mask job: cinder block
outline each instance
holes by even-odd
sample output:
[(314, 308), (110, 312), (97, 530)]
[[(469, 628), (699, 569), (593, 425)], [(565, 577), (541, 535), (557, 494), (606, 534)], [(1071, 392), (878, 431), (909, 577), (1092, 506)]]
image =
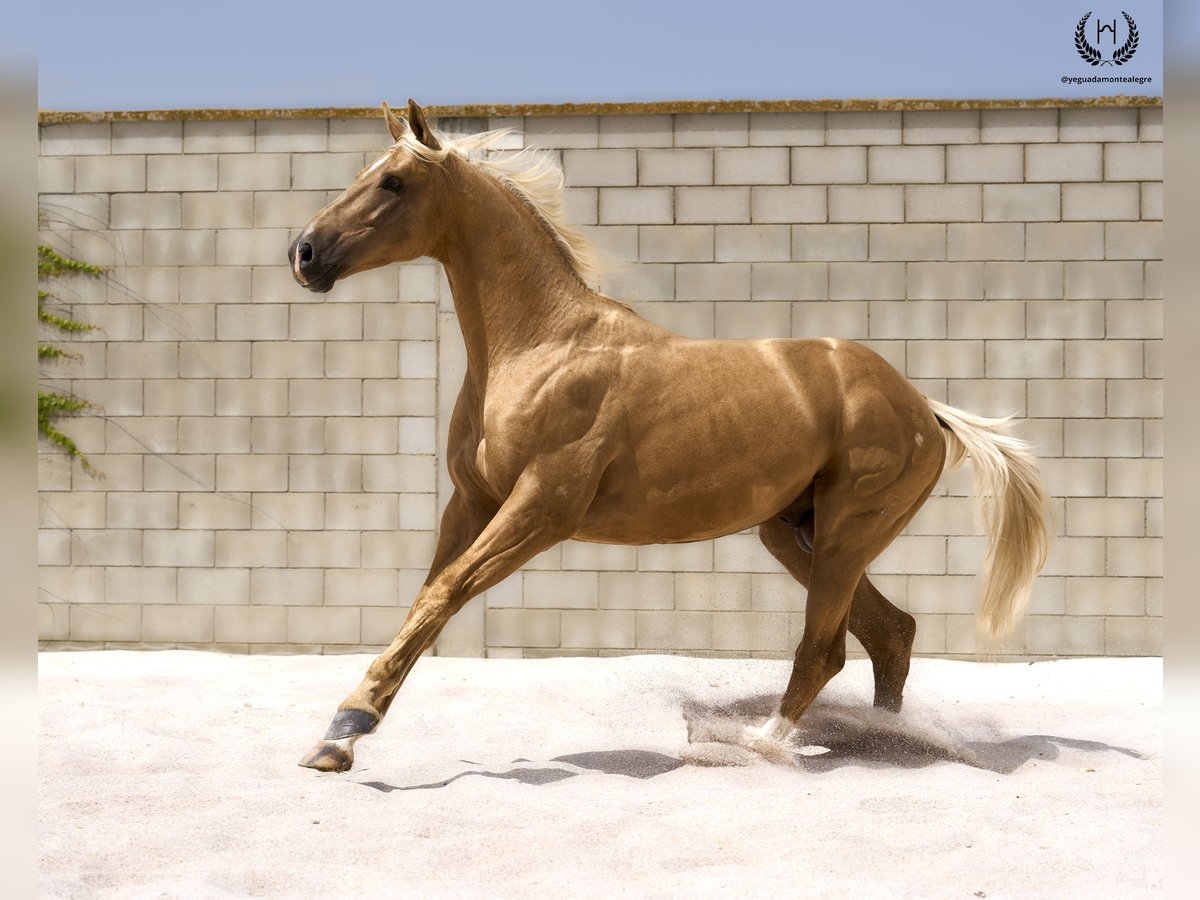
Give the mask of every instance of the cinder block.
[(395, 533), (369, 532), (362, 535), (363, 566), (371, 568), (396, 567), (402, 569), (427, 570), (435, 549), (436, 535), (431, 532), (404, 531)]
[(720, 184), (787, 184), (789, 180), (789, 151), (782, 147), (753, 147), (737, 149), (716, 149), (715, 154), (715, 183)]
[(1138, 140), (1138, 109), (1134, 108), (1077, 108), (1060, 110), (1059, 140), (1063, 142), (1113, 142), (1134, 141)]
[(1076, 419), (1065, 421), (1064, 453), (1068, 456), (1085, 457), (1142, 457), (1142, 431), (1141, 422), (1136, 420), (1105, 420)]
[(1042, 223), (1031, 223), (1026, 226), (1026, 242), (1027, 258), (1031, 260), (1061, 260), (1102, 259), (1104, 254), (1103, 239), (1104, 225), (1097, 222), (1080, 222)]
[(791, 149), (791, 179), (793, 183), (822, 185), (835, 184), (861, 184), (867, 181), (867, 149), (863, 147), (797, 147)]
[(323, 447), (328, 452), (338, 454), (394, 454), (398, 452), (398, 426), (396, 418), (347, 418), (329, 419), (325, 421)]
[(200, 529), (207, 530), (230, 529), (246, 529), (250, 527), (252, 504), (249, 493), (224, 494), (185, 493), (178, 498), (178, 527), (182, 529)]
[(217, 337), (222, 340), (278, 340), (288, 337), (288, 308), (281, 306), (267, 306), (248, 304), (228, 304), (217, 308)]
[(181, 224), (181, 202), (180, 195), (176, 193), (154, 193), (152, 194), (114, 194), (111, 199), (111, 226), (115, 229), (160, 229), (179, 228)]
[(530, 608), (595, 609), (598, 605), (598, 574), (593, 572), (527, 571), (524, 574), (524, 606)]
[[(1083, 578), (1065, 579), (1066, 610), (1069, 615), (1114, 616), (1142, 616), (1146, 613), (1145, 582), (1142, 578)], [(1095, 501), (1103, 504), (1111, 501)]]
[(1144, 454), (1149, 457), (1161, 457), (1163, 453), (1164, 432), (1162, 420), (1147, 420), (1143, 422), (1144, 442)]
[(1110, 381), (1108, 387), (1107, 413), (1110, 418), (1161, 418), (1163, 410), (1163, 382), (1159, 380), (1141, 380), (1123, 379)]
[(982, 217), (982, 194), (980, 185), (913, 185), (905, 189), (905, 217), (908, 222), (944, 222), (979, 221)]
[(831, 145), (867, 145), (900, 144), (902, 136), (902, 115), (900, 111), (840, 111), (826, 113), (826, 130), (825, 143)]
[(1093, 184), (1067, 184), (1062, 187), (1062, 219), (1067, 220), (1137, 220), (1140, 215), (1140, 186), (1135, 183), (1115, 183), (1107, 184), (1097, 183)]
[(106, 155), (112, 152), (111, 122), (96, 122), (94, 123), (68, 123), (39, 126), (39, 154), (47, 156), (65, 156)]
[[(215, 489), (215, 461), (211, 455), (189, 455), (151, 456), (142, 457), (130, 455), (129, 459), (142, 460), (144, 472), (144, 489), (152, 491), (211, 491)], [(140, 483), (126, 489), (141, 489)], [(110, 480), (113, 474), (105, 470)]]
[[(1071, 498), (1066, 501), (1066, 530), (1068, 535), (1097, 536), (1142, 536), (1145, 525), (1145, 500), (1131, 498)], [(1115, 586), (1111, 596), (1128, 596), (1129, 591)], [(1143, 606), (1141, 584), (1136, 592), (1139, 607)], [(1079, 591), (1069, 592), (1068, 596), (1078, 600)], [(1093, 607), (1093, 613), (1103, 611)], [(1077, 602), (1071, 606), (1079, 607)]]
[(1161, 106), (1155, 107), (1140, 107), (1139, 112), (1139, 127), (1138, 140), (1146, 142), (1163, 141), (1163, 111)]
[(809, 225), (797, 224), (792, 227), (792, 259), (800, 261), (866, 261), (868, 253), (868, 225)]
[(744, 113), (702, 114), (679, 114), (675, 116), (674, 132), (675, 146), (689, 147), (747, 146), (749, 139), (749, 115)]
[(947, 559), (946, 538), (942, 536), (928, 536), (905, 534), (898, 537), (880, 554), (870, 566), (873, 573), (938, 575), (946, 571)]
[(777, 612), (717, 612), (712, 615), (712, 648), (718, 650), (784, 652), (792, 650), (795, 645), (790, 633), (787, 613)]
[(573, 186), (591, 186), (636, 185), (638, 181), (637, 152), (633, 150), (563, 150), (563, 171), (566, 177), (566, 184)]
[(485, 630), (487, 647), (558, 647), (560, 643), (560, 612), (556, 610), (508, 609), (491, 609), (487, 611)]
[(1134, 340), (1068, 340), (1065, 345), (1065, 373), (1067, 377), (1084, 378), (1140, 378), (1143, 373), (1143, 342)]
[(64, 157), (38, 156), (38, 176), (37, 185), (39, 193), (60, 193), (71, 194), (75, 189), (75, 157)]
[[(431, 303), (401, 303), (375, 304), (363, 304), (363, 331), (369, 338), (378, 339), (432, 340), (436, 338), (436, 306)], [(403, 276), (400, 293), (404, 295)], [(401, 269), (402, 276), (406, 270)]]
[(1098, 617), (1048, 616), (1037, 615), (1028, 617), (1025, 626), (1025, 645), (1028, 653), (1058, 656), (1101, 656), (1104, 652), (1104, 619)]
[(526, 117), (524, 121), (524, 135), (526, 145), (544, 148), (594, 148), (598, 146), (599, 116), (553, 116), (551, 117)]
[(1137, 577), (1161, 577), (1163, 573), (1162, 556), (1162, 539), (1146, 537), (1111, 537), (1106, 539), (1107, 551), (1107, 559), (1105, 573), (1110, 576)]
[(361, 531), (380, 530), (394, 531), (399, 528), (399, 505), (396, 497), (392, 495), (355, 494), (329, 494), (326, 499), (326, 529), (331, 530)]
[(278, 416), (287, 414), (287, 382), (283, 380), (253, 379), (229, 379), (217, 380), (215, 414), (225, 416)]
[(1003, 144), (950, 146), (946, 148), (946, 182), (994, 183), (1024, 181), (1024, 149), (1021, 145)]
[(364, 165), (364, 154), (356, 152), (302, 153), (293, 154), (291, 162), (292, 188), (299, 190), (343, 190), (354, 181)]
[(1157, 260), (1163, 258), (1163, 227), (1161, 222), (1110, 222), (1105, 224), (1105, 255), (1107, 259)]
[(128, 343), (112, 350), (107, 361), (106, 374), (112, 378), (170, 378), (178, 375), (178, 343), (155, 342), (143, 344)]
[(894, 225), (872, 224), (869, 228), (869, 255), (872, 260), (893, 261), (939, 259), (945, 259), (946, 227), (941, 224), (912, 224)]
[(791, 309), (788, 303), (763, 301), (750, 304), (740, 303), (715, 303), (715, 336), (721, 338), (780, 338), (790, 336)]
[(144, 261), (147, 266), (209, 266), (215, 264), (216, 244), (216, 233), (211, 230), (168, 230), (166, 231), (147, 231), (144, 236)]
[[(330, 378), (396, 378), (400, 372), (400, 346), (421, 346), (419, 345), (399, 345), (393, 341), (366, 340), (355, 342), (326, 342), (325, 365), (325, 375)], [(435, 373), (428, 371), (416, 373), (404, 373), (406, 377), (432, 377)], [(307, 374), (316, 375), (321, 371), (317, 368), (309, 370)]]
[(1068, 262), (1065, 266), (1065, 296), (1069, 299), (1139, 299), (1143, 293), (1143, 264), (1139, 261), (1106, 261), (1102, 262)]
[[(1015, 339), (1024, 337), (1025, 327), (1025, 304), (1018, 301), (990, 301), (971, 303), (949, 304), (948, 335), (952, 338), (985, 338), (993, 342), (1006, 338)], [(1056, 350), (1057, 365), (1055, 375), (1062, 372), (1062, 342), (1054, 342)], [(1034, 356), (1040, 358), (1037, 350), (1031, 350)], [(995, 348), (989, 344), (989, 353)]]
[(876, 339), (943, 339), (946, 335), (946, 325), (947, 303), (940, 301), (874, 301), (869, 304), (869, 337)]
[[(1064, 287), (1063, 264), (1059, 262), (984, 262), (984, 296), (990, 300), (1017, 299), (1062, 299)], [(1050, 315), (1049, 311), (1058, 308), (1043, 304), (1039, 306), (1030, 306), (1031, 310), (1040, 309), (1043, 316)], [(1086, 311), (1081, 308), (1065, 318), (1075, 321)], [(1063, 314), (1073, 312), (1064, 306), (1056, 316), (1055, 321), (1064, 321)]]
[(983, 184), (983, 220), (992, 222), (1058, 221), (1061, 211), (1061, 186), (1057, 184)]
[(287, 561), (290, 566), (309, 568), (356, 568), (363, 564), (361, 551), (360, 536), (357, 532), (337, 531), (326, 532), (292, 532), (287, 535)]
[(292, 643), (357, 644), (361, 642), (360, 611), (357, 607), (342, 608), (330, 607), (296, 607), (287, 609), (287, 640)]
[(750, 113), (749, 126), (750, 132), (749, 143), (753, 146), (785, 146), (818, 145), (825, 143), (825, 114), (821, 112), (766, 112), (768, 113)]
[(712, 149), (695, 149), (647, 149), (637, 153), (635, 178), (620, 183), (627, 184), (638, 183), (644, 185), (713, 185), (714, 162)]
[(769, 554), (755, 535), (749, 534), (736, 534), (720, 538), (714, 543), (714, 568), (715, 572), (764, 573), (781, 573), (786, 570)]
[[(311, 191), (289, 190), (287, 191), (256, 191), (254, 195), (254, 228), (299, 228), (316, 214), (326, 203), (326, 191)], [(279, 251), (281, 262), (284, 258), (285, 243), (281, 243)]]
[(829, 275), (830, 300), (901, 300), (905, 298), (905, 268), (903, 263), (876, 262), (860, 263), (831, 263)]
[(216, 190), (218, 186), (218, 156), (211, 154), (191, 154), (154, 155), (146, 158), (146, 189), (153, 192), (164, 191), (207, 191)]
[(1101, 459), (1083, 459), (1073, 458), (1063, 459), (1042, 457), (1039, 462), (1048, 492), (1054, 497), (1089, 496), (1105, 496), (1105, 461)]
[(670, 147), (673, 143), (673, 120), (671, 115), (642, 115), (612, 116), (598, 116), (598, 146), (603, 147)]
[(1091, 418), (1100, 418), (1104, 416), (1105, 383), (1101, 380), (1081, 379), (1050, 379), (1046, 380), (1030, 380), (1028, 388), (1029, 414), (1036, 417)]
[(715, 229), (715, 259), (720, 262), (788, 261), (791, 255), (791, 231), (787, 225), (717, 225)]
[(82, 530), (78, 529), (71, 532), (70, 543), (70, 555), (72, 566), (139, 566), (142, 560), (141, 532), (136, 530), (116, 529)]
[(693, 262), (712, 261), (714, 257), (714, 228), (707, 225), (674, 225), (670, 226), (640, 226), (639, 231), (639, 260), (646, 262)]
[[(1026, 341), (988, 341), (986, 352), (986, 364), (984, 370), (988, 378), (1062, 378), (1063, 356), (1062, 341)], [(1020, 337), (1014, 333), (1020, 329), (1020, 322), (1009, 322), (1008, 327), (1015, 337)], [(982, 325), (986, 322), (986, 313), (973, 324)], [(963, 330), (975, 330), (965, 324)]]
[(104, 586), (105, 594), (111, 601), (141, 604), (174, 604), (177, 598), (177, 569), (171, 568), (122, 567), (111, 567), (104, 570)]
[(290, 186), (291, 156), (287, 153), (255, 153), (251, 154), (221, 154), (218, 158), (218, 179), (217, 186), (222, 191), (230, 190), (239, 191), (287, 190)]
[(903, 139), (906, 144), (974, 144), (980, 140), (980, 112), (976, 110), (909, 110), (903, 112)]
[(92, 494), (60, 492), (58, 493), (42, 493), (39, 498), (39, 525), (59, 529), (86, 528), (103, 528), (106, 523), (106, 497), (101, 494)]
[(364, 380), (363, 385), (363, 415), (374, 416), (386, 415), (391, 416), (430, 416), (436, 413), (436, 382), (430, 379), (403, 379), (398, 382), (394, 380)]
[(184, 531), (148, 530), (143, 533), (143, 565), (151, 566), (211, 567), (214, 563), (214, 534), (209, 531)]
[(562, 615), (561, 630), (563, 647), (590, 648), (600, 647), (614, 649), (633, 648), (635, 632), (635, 613), (631, 611), (613, 610), (587, 610), (583, 611), (565, 611)]
[(1163, 467), (1161, 459), (1153, 458), (1144, 459), (1111, 459), (1106, 461), (1107, 481), (1107, 497), (1161, 497), (1163, 493)]
[(1104, 180), (1112, 182), (1119, 181), (1163, 181), (1163, 143), (1110, 143), (1104, 145)]
[(343, 415), (356, 416), (361, 414), (362, 400), (362, 382), (357, 379), (294, 379), (289, 382), (289, 415), (316, 416), (322, 415), (337, 416)]
[[(305, 299), (302, 288), (292, 280), (292, 270), (287, 268), (286, 252), (288, 244), (288, 231), (283, 228), (225, 228), (217, 232), (217, 265), (226, 266), (266, 265), (283, 274), (290, 289), (284, 300), (299, 302)], [(257, 284), (258, 291), (262, 290), (262, 284)]]
[(910, 341), (907, 346), (906, 376), (919, 378), (976, 378), (984, 376), (984, 341), (947, 340), (943, 341)]
[(705, 300), (719, 300), (728, 301), (749, 299), (751, 288), (751, 268), (749, 264), (726, 263), (722, 264), (694, 264), (675, 266), (675, 295), (682, 300), (700, 301)]
[(200, 605), (221, 605), (230, 606), (249, 604), (249, 570), (230, 568), (183, 568), (178, 570), (178, 600), (179, 604)]
[(1105, 632), (1104, 638), (1105, 654), (1112, 656), (1161, 656), (1163, 652), (1163, 620), (1159, 618), (1136, 619), (1128, 618), (1110, 618), (1104, 620)]
[(69, 615), (69, 634), (72, 641), (89, 642), (112, 641), (137, 641), (143, 639), (142, 622), (144, 609), (158, 609), (162, 607), (146, 607), (130, 604), (113, 604), (93, 605), (81, 603), (70, 606)]
[(904, 187), (888, 185), (840, 185), (829, 188), (829, 219), (830, 223), (847, 222), (902, 222), (904, 218)]
[(325, 342), (316, 341), (267, 341), (253, 343), (252, 348), (252, 370), (255, 377), (268, 378), (299, 378), (323, 375)]
[(430, 417), (404, 417), (399, 419), (399, 441), (398, 452), (404, 454), (432, 454), (436, 452), (437, 446), (435, 426), (436, 420)]
[(254, 122), (247, 120), (188, 120), (183, 123), (183, 151), (187, 153), (207, 153), (250, 152), (254, 150)]
[(256, 121), (256, 151), (263, 152), (296, 151), (325, 151), (328, 146), (328, 125), (326, 119), (288, 119), (266, 120), (261, 119)]
[(288, 486), (288, 468), (287, 457), (282, 455), (254, 454), (222, 454), (216, 458), (216, 471), (217, 491), (277, 491), (286, 490)]
[(708, 649), (712, 646), (713, 624), (713, 614), (707, 612), (665, 611), (639, 611), (636, 615), (636, 646), (641, 649), (670, 650), (689, 650)]
[(778, 262), (774, 263), (754, 263), (752, 271), (752, 296), (754, 300), (822, 300), (828, 297), (828, 268), (826, 263), (803, 263)]
[(973, 263), (913, 262), (906, 265), (907, 283), (907, 296), (912, 300), (948, 300), (983, 299), (983, 263)]
[(941, 146), (901, 146), (897, 147), (873, 146), (868, 150), (868, 180), (873, 183), (901, 184), (914, 183), (937, 183), (945, 181), (945, 148)]
[(215, 640), (220, 643), (287, 643), (287, 611), (277, 607), (248, 607), (219, 607), (215, 609), (214, 630)]
[(1059, 109), (1053, 108), (1043, 109), (993, 109), (981, 111), (981, 140), (986, 143), (1020, 143), (1053, 142), (1058, 140)]
[(1163, 220), (1163, 184), (1159, 183), (1141, 183), (1141, 194), (1140, 218), (1144, 220)]
[(751, 574), (751, 610), (758, 612), (789, 612), (801, 607), (805, 598), (805, 591), (790, 574)]
[(826, 191), (822, 186), (756, 186), (751, 189), (752, 220), (757, 223), (794, 223), (825, 222), (827, 215)]
[(81, 192), (106, 193), (125, 191), (133, 192), (146, 190), (146, 156), (138, 154), (122, 156), (81, 156), (76, 161), (76, 173), (75, 177), (76, 189)]
[(599, 221), (603, 224), (669, 224), (672, 220), (672, 193), (670, 188), (662, 187), (635, 188), (612, 187), (599, 189)]
[(1106, 303), (1106, 336), (1113, 338), (1141, 338), (1156, 339), (1162, 337), (1162, 300), (1111, 300)]
[(724, 223), (750, 223), (751, 188), (723, 186), (719, 187), (679, 187), (675, 193), (675, 222), (679, 224)]
[(679, 610), (750, 610), (752, 590), (752, 577), (749, 573), (701, 574), (677, 573), (675, 577), (675, 608)]
[[(109, 529), (172, 529), (178, 526), (178, 495), (173, 492), (138, 492), (130, 493), (114, 491), (107, 494), (105, 523)], [(75, 534), (88, 534), (77, 529)]]
[(382, 120), (373, 118), (359, 119), (330, 118), (328, 125), (328, 151), (335, 152), (364, 151), (372, 154), (371, 162), (393, 142)]
[(143, 383), (146, 416), (197, 415), (202, 416), (213, 415), (215, 407), (214, 382), (203, 379), (188, 379), (184, 380), (148, 380)]
[(644, 609), (673, 609), (674, 576), (668, 572), (604, 572), (599, 574), (599, 608), (604, 609), (621, 609), (625, 610)]
[(795, 337), (833, 337), (841, 339), (862, 340), (868, 336), (868, 304), (864, 302), (848, 301), (825, 302), (819, 301), (804, 301), (793, 304), (792, 327), (791, 335)]
[(324, 573), (319, 569), (281, 568), (263, 568), (250, 571), (251, 601), (254, 605), (265, 604), (280, 606), (318, 606), (322, 604), (324, 592)]
[(325, 596), (327, 605), (348, 606), (396, 606), (398, 602), (398, 579), (395, 569), (337, 569), (326, 572)]

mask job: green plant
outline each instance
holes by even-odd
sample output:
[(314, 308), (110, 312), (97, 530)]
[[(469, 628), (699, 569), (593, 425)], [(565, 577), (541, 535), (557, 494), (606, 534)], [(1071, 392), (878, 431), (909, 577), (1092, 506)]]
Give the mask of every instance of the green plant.
[[(96, 475), (96, 470), (71, 438), (56, 426), (55, 421), (61, 417), (75, 415), (92, 408), (92, 404), (79, 398), (56, 391), (38, 389), (38, 420), (39, 434), (72, 458), (78, 460), (85, 471)], [(103, 275), (103, 268), (60, 254), (48, 246), (38, 245), (38, 273), (39, 283), (72, 275), (95, 277)], [(93, 326), (77, 321), (66, 312), (53, 312), (46, 305), (60, 300), (59, 296), (38, 287), (38, 308), (39, 322), (47, 328), (65, 334), (78, 334), (93, 330)], [(38, 361), (52, 362), (77, 357), (60, 347), (38, 341)]]

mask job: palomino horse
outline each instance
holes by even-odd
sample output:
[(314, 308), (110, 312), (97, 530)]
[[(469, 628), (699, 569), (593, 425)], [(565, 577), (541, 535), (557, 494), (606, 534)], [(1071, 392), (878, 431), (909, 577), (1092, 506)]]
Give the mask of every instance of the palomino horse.
[(586, 285), (593, 261), (586, 243), (562, 218), (562, 172), (542, 155), (473, 158), (495, 135), (452, 139), (431, 130), (420, 107), (410, 100), (406, 120), (383, 108), (395, 144), (313, 218), (288, 251), (295, 280), (313, 292), (328, 292), (339, 279), (376, 267), (429, 255), (444, 265), (467, 350), (468, 370), (450, 422), (447, 462), (454, 489), (444, 512), (430, 572), (399, 634), (339, 707), (325, 736), (300, 764), (320, 770), (348, 771), (356, 739), (375, 730), (410, 670), (457, 609), (563, 539), (634, 545), (706, 540), (757, 525), (764, 546), (808, 591), (805, 626), (781, 705), (753, 740), (780, 741), (844, 662), (847, 629), (859, 639), (873, 662), (876, 706), (900, 709), (916, 622), (879, 593), (863, 572), (901, 531), (930, 494), (948, 460), (971, 457), (988, 532), (987, 578), (980, 614), (981, 631), (999, 636), (1020, 616), (1048, 548), (1047, 502), (1033, 458), (1001, 421), (980, 418), (929, 400), (882, 358), (864, 346), (846, 340), (694, 340), (667, 331)]

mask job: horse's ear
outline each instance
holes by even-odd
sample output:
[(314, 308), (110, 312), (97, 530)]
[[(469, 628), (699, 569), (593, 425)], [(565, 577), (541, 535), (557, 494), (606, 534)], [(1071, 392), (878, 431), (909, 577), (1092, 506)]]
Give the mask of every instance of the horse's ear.
[(394, 141), (399, 141), (408, 129), (408, 127), (404, 119), (393, 112), (385, 101), (381, 105), (384, 112), (384, 116), (390, 133)]
[(423, 109), (410, 97), (408, 103), (408, 121), (415, 137), (423, 144), (433, 150), (441, 150), (441, 145), (426, 121)]

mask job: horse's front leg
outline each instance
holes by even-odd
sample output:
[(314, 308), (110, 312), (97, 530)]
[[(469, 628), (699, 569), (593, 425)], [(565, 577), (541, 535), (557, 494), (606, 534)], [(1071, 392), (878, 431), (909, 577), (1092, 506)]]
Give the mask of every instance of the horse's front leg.
[(500, 582), (535, 555), (574, 534), (587, 502), (565, 503), (561, 492), (550, 496), (539, 489), (539, 478), (523, 478), (496, 514), (460, 556), (446, 562), (423, 586), (401, 630), (388, 649), (373, 661), (361, 683), (343, 700), (325, 736), (299, 763), (304, 766), (325, 771), (349, 771), (353, 761), (353, 746), (356, 740), (375, 730), (409, 671), (423, 652), (432, 645), (447, 622), (471, 598)]

